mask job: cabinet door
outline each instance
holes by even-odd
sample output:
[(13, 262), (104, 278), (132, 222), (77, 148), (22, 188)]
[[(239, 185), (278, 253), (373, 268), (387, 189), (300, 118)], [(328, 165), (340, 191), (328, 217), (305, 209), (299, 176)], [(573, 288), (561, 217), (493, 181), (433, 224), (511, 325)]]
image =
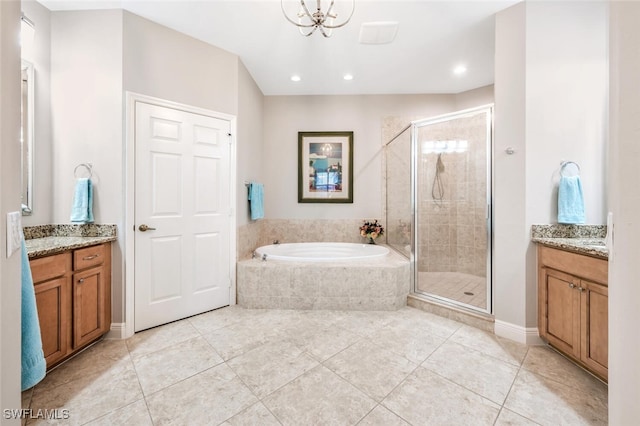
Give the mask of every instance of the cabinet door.
[(581, 361), (595, 372), (606, 380), (608, 373), (608, 287), (603, 285), (582, 280), (581, 283), (581, 334)]
[(106, 310), (109, 299), (107, 273), (104, 266), (101, 266), (73, 274), (73, 348), (75, 349), (89, 343), (108, 331), (110, 326), (107, 320), (107, 314)]
[(580, 293), (577, 289), (580, 281), (571, 275), (547, 268), (542, 268), (543, 274), (543, 288), (541, 293), (544, 305), (543, 333), (549, 343), (568, 354), (580, 358)]
[(71, 297), (70, 290), (70, 276), (64, 276), (59, 278), (37, 284), (34, 287), (44, 355), (46, 362), (48, 368), (67, 355), (69, 346), (70, 309), (69, 302)]

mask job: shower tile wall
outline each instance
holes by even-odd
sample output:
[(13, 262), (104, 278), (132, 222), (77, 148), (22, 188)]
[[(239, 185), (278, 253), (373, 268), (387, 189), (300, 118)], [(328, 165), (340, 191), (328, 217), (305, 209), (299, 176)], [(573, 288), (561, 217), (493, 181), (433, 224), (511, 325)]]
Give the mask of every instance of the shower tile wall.
[(418, 177), (419, 229), (423, 230), (419, 234), (420, 256), (418, 266), (420, 272), (460, 272), (482, 277), (486, 277), (487, 257), (487, 229), (486, 225), (487, 185), (486, 119), (484, 113), (421, 128), (418, 141), (457, 140), (467, 140), (469, 144), (466, 151), (459, 153), (443, 153), (441, 157), (445, 169), (441, 176), (444, 193), (442, 201), (433, 200), (432, 194), (438, 154), (434, 153), (421, 154), (418, 167)]

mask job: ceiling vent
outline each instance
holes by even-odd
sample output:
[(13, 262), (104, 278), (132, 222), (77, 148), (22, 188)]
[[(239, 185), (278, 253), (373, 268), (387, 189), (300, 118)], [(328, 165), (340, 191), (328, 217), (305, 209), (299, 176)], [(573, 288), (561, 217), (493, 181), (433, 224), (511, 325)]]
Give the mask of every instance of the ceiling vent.
[(380, 22), (371, 22), (363, 23), (361, 26), (359, 38), (359, 43), (364, 44), (384, 44), (391, 43), (395, 38), (398, 28), (398, 22), (394, 21), (382, 21)]

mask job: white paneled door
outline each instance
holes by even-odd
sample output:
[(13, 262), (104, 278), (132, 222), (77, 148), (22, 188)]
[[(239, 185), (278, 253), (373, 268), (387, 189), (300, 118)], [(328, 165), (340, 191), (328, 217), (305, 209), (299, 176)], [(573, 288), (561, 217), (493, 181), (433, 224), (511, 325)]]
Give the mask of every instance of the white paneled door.
[(229, 121), (137, 101), (135, 109), (135, 332), (228, 305), (230, 300), (230, 214), (231, 210), (230, 177), (231, 146)]

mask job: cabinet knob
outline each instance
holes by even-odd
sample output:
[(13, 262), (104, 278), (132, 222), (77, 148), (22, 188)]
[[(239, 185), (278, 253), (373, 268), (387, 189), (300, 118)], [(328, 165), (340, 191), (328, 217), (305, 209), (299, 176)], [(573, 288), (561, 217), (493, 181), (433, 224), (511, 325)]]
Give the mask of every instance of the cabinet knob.
[(580, 292), (584, 292), (585, 290), (586, 289), (582, 287), (578, 287), (578, 289)]
[(569, 288), (573, 289), (574, 288), (576, 287), (575, 284), (571, 283), (569, 284)]
[(86, 280), (83, 278), (82, 278), (78, 280), (78, 283), (81, 284)]

